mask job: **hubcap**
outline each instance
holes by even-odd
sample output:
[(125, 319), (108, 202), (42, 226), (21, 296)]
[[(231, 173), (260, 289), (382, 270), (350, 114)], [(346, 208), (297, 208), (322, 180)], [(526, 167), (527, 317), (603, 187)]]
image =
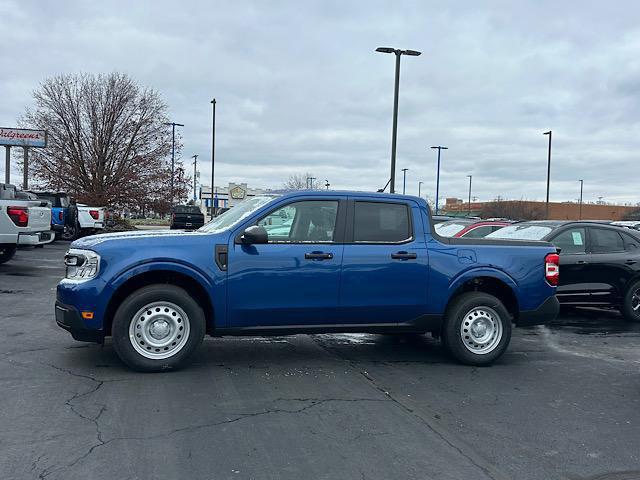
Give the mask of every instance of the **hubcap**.
[(170, 302), (164, 301), (159, 301), (147, 305), (139, 310), (130, 322), (129, 335), (131, 344), (138, 353), (147, 358), (154, 359), (166, 359), (178, 353), (184, 346), (188, 340), (190, 329), (190, 323), (188, 317), (182, 308)]
[(632, 308), (636, 313), (640, 313), (640, 289), (637, 289), (633, 294), (632, 296), (631, 303)]
[(503, 332), (502, 324), (499, 316), (496, 311), (488, 307), (475, 307), (466, 314), (461, 322), (460, 331), (461, 339), (465, 347), (474, 354), (487, 354), (494, 350), (500, 342)]

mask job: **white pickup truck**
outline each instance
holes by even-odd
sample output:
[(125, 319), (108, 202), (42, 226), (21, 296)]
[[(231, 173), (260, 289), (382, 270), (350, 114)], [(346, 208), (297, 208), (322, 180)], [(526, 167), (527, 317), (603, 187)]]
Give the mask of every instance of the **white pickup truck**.
[(51, 209), (48, 202), (40, 200), (24, 200), (16, 198), (16, 189), (14, 185), (0, 183), (0, 264), (4, 263), (12, 258), (19, 245), (34, 246), (42, 245), (53, 241), (54, 235), (51, 229)]
[(66, 223), (64, 232), (62, 236), (63, 239), (72, 241), (76, 239), (81, 235), (94, 234), (104, 229), (106, 221), (106, 207), (93, 207), (78, 203), (76, 204), (77, 210), (77, 218), (75, 222), (71, 221)]

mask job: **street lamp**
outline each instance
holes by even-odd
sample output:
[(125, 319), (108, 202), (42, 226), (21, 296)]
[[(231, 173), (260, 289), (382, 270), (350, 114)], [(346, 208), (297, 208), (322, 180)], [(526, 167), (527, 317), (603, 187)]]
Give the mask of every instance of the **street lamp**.
[(440, 164), (441, 152), (441, 150), (445, 150), (449, 148), (448, 147), (440, 146), (433, 146), (430, 148), (438, 150), (437, 163), (437, 175), (436, 194), (435, 213), (437, 216), (438, 212), (438, 208), (439, 188)]
[(175, 123), (174, 121), (170, 123), (164, 123), (164, 125), (168, 125), (172, 126), (172, 147), (171, 168), (170, 195), (170, 202), (173, 206), (174, 196), (174, 181), (175, 159), (175, 129), (177, 126), (184, 127), (184, 124)]
[(467, 175), (467, 176), (469, 179), (469, 184), (468, 203), (468, 215), (471, 216), (471, 199), (472, 179), (472, 175)]
[(579, 208), (579, 218), (581, 221), (582, 216), (582, 212), (583, 194), (583, 179), (581, 179), (579, 180), (580, 184), (580, 189)]
[(211, 218), (213, 218), (215, 211), (214, 199), (215, 179), (214, 175), (215, 165), (215, 141), (216, 119), (216, 100), (217, 99), (213, 98), (210, 103), (212, 104), (212, 138), (211, 161)]
[(395, 54), (396, 58), (395, 65), (395, 76), (394, 101), (392, 135), (391, 164), (390, 189), (390, 193), (395, 193), (395, 175), (396, 155), (397, 133), (398, 102), (399, 92), (400, 64), (400, 59), (401, 55), (417, 56), (421, 55), (421, 52), (413, 50), (405, 50), (395, 49), (391, 47), (377, 47), (376, 52), (382, 53)]
[(419, 181), (418, 188), (419, 186), (418, 191), (418, 197), (421, 197), (421, 185), (425, 182)]
[(552, 131), (542, 133), (549, 136), (548, 149), (548, 162), (547, 179), (546, 202), (546, 219), (549, 219), (549, 201), (550, 179), (550, 175), (551, 153)]
[(403, 173), (403, 195), (405, 194), (406, 188), (406, 173), (408, 170), (408, 168), (404, 168), (402, 169)]
[(194, 164), (194, 180), (193, 187), (194, 191), (193, 196), (194, 202), (197, 198), (197, 159), (199, 155), (197, 154), (196, 154), (191, 157), (194, 159), (193, 166)]
[(328, 180), (329, 179), (325, 179), (325, 184), (326, 190), (328, 190), (330, 186), (330, 184)]

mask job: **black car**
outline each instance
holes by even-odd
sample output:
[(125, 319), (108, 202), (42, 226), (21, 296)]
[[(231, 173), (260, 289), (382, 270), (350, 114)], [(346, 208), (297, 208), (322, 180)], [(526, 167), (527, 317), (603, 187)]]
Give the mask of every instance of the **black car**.
[(640, 234), (632, 230), (595, 222), (559, 221), (537, 221), (535, 222), (524, 222), (508, 226), (490, 234), (485, 238), (500, 238), (549, 241), (561, 249), (560, 258), (560, 281), (557, 293), (558, 298), (562, 304), (576, 306), (604, 306), (618, 308), (625, 318), (631, 321), (640, 321)]
[(204, 216), (199, 207), (192, 205), (183, 205), (181, 206), (175, 206), (172, 211), (172, 213), (170, 229), (196, 229), (202, 227), (204, 224)]

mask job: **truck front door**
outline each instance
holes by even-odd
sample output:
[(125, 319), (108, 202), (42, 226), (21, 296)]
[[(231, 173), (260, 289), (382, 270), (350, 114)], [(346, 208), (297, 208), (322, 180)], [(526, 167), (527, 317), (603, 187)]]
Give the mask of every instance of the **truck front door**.
[(229, 248), (228, 277), (228, 299), (229, 327), (261, 327), (327, 325), (334, 324), (339, 316), (339, 300), (340, 272), (344, 246), (342, 242), (346, 204), (340, 197), (316, 199), (293, 200), (289, 203), (277, 207), (257, 222), (268, 231), (268, 244), (245, 245), (232, 239)]

